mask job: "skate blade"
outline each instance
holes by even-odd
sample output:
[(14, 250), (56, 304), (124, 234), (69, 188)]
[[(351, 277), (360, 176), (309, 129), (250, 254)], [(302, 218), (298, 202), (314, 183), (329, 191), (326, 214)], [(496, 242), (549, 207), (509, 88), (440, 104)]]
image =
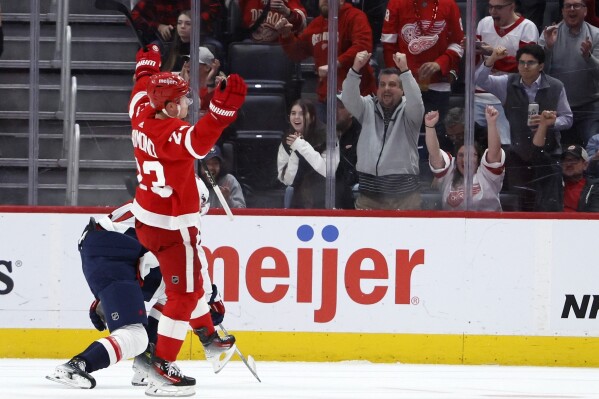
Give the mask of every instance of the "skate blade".
[(148, 384), (147, 378), (140, 381), (131, 381), (132, 386), (147, 386)]
[(141, 373), (136, 371), (130, 383), (134, 386), (147, 386), (149, 380), (148, 373)]
[(236, 344), (232, 344), (234, 345), (226, 351), (221, 353), (219, 356), (211, 359), (210, 360), (212, 363), (213, 368), (215, 373), (219, 373), (226, 365), (229, 361), (237, 349)]
[(53, 375), (46, 375), (46, 379), (63, 384), (69, 386), (82, 389), (89, 389), (93, 388), (88, 380), (74, 374), (73, 379), (66, 379), (59, 376)]
[(158, 385), (150, 383), (144, 394), (148, 396), (159, 397), (187, 397), (195, 395), (195, 386), (179, 387), (175, 387), (171, 385)]

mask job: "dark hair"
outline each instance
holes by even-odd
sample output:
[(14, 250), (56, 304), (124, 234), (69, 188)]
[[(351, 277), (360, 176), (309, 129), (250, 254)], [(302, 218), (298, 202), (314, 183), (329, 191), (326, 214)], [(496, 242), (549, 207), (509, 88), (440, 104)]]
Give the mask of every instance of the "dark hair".
[[(380, 82), (381, 75), (397, 75), (398, 77), (401, 75), (401, 71), (398, 68), (394, 67), (387, 67), (389, 68), (385, 68), (381, 69), (378, 76)], [(401, 84), (401, 79), (400, 81), (400, 86)]]
[[(453, 175), (452, 183), (452, 187), (457, 187), (461, 184), (463, 184), (464, 177), (457, 167), (457, 157), (460, 149), (466, 145), (462, 143), (456, 146), (455, 153), (454, 155), (456, 160), (454, 164), (455, 172)], [(481, 160), (484, 153), (483, 149), (477, 144), (479, 143), (474, 143), (474, 149), (479, 161), (479, 166)]]
[[(162, 66), (161, 70), (166, 71), (172, 71), (177, 62), (179, 56), (184, 54), (180, 54), (183, 43), (178, 33), (177, 29), (174, 29), (173, 36), (173, 41), (170, 47), (170, 49)], [(180, 12), (178, 16), (185, 15), (191, 19), (192, 19), (190, 10), (185, 10)]]
[[(326, 126), (318, 119), (317, 114), (316, 107), (313, 101), (300, 98), (294, 102), (290, 108), (290, 112), (294, 106), (299, 105), (302, 110), (304, 122), (304, 130), (303, 135), (304, 139), (316, 149), (316, 147), (322, 145), (324, 135), (324, 143), (326, 146)], [(311, 115), (311, 121), (307, 123), (306, 115)], [(290, 128), (290, 132), (292, 133), (293, 128)]]
[(528, 54), (534, 57), (539, 64), (543, 64), (545, 61), (545, 53), (543, 49), (540, 45), (536, 44), (528, 44), (518, 49), (516, 53), (516, 59), (518, 62), (523, 54)]

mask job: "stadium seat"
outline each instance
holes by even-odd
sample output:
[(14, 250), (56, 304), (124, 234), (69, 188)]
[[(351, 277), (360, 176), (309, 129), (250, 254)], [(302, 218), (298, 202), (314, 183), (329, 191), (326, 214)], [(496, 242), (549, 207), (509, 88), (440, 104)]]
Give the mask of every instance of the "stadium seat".
[(237, 168), (237, 176), (241, 183), (253, 190), (267, 189), (278, 186), (276, 161), (278, 148), (287, 126), (287, 113), (284, 94), (276, 94), (254, 95), (250, 94), (246, 97), (246, 101), (240, 110), (238, 118), (231, 128), (230, 139), (234, 141), (236, 152), (235, 156)]
[(271, 94), (257, 95), (249, 94), (239, 112), (238, 117), (232, 126), (234, 139), (261, 139), (272, 138), (280, 140), (287, 125), (287, 109), (285, 99), (282, 94)]
[(230, 73), (236, 73), (242, 76), (248, 85), (248, 93), (284, 93), (292, 80), (295, 65), (287, 56), (282, 48), (279, 44), (268, 44), (245, 42), (238, 42), (229, 44), (229, 67)]

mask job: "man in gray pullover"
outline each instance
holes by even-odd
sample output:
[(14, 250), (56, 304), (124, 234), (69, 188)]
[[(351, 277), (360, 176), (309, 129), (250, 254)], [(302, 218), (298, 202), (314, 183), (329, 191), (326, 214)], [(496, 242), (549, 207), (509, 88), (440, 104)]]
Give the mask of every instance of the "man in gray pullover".
[(424, 113), (424, 107), (420, 90), (417, 83), (407, 65), (406, 55), (398, 52), (394, 54), (393, 58), (397, 68), (387, 68), (380, 71), (376, 96), (361, 96), (359, 88), (361, 77), (360, 71), (370, 61), (371, 53), (363, 51), (357, 54), (342, 86), (341, 100), (346, 108), (362, 125), (362, 130), (357, 146), (357, 169), (359, 181), (359, 195), (356, 201), (356, 209), (411, 210), (420, 208), (418, 139)]

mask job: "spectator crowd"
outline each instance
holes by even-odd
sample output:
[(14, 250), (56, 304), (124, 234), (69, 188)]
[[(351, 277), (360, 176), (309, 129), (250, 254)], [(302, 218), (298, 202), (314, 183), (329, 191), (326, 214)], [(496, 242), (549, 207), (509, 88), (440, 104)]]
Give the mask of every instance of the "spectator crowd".
[[(162, 50), (162, 70), (179, 72), (187, 81), (190, 77), (190, 40), (192, 24), (200, 22), (200, 117), (204, 115), (217, 83), (229, 73), (228, 45), (234, 41), (278, 47), (298, 67), (285, 93), (287, 130), (281, 131), (276, 149), (255, 156), (272, 159), (273, 188), (286, 188), (285, 208), (324, 208), (329, 160), (335, 172), (335, 209), (419, 210), (424, 209), (499, 211), (599, 211), (599, 196), (595, 182), (599, 177), (599, 26), (595, 0), (559, 0), (559, 14), (547, 19), (546, 2), (527, 0), (477, 0), (476, 37), (465, 37), (462, 18), (466, 3), (453, 0), (337, 0), (338, 35), (336, 64), (329, 63), (328, 19), (332, 2), (322, 0), (202, 0), (198, 16), (191, 14), (190, 0), (139, 0), (132, 12), (136, 29)], [(221, 149), (226, 141), (235, 141), (235, 133), (224, 134), (210, 157), (213, 172), (227, 171), (219, 178), (233, 207), (246, 207), (244, 194), (252, 196), (252, 182), (235, 173), (235, 160), (226, 158)], [(464, 53), (475, 51), (474, 96), (471, 127), (466, 120), (464, 106)], [(336, 109), (329, 110), (328, 76), (335, 76), (337, 92)], [(337, 118), (337, 134), (328, 135), (326, 123), (331, 111)], [(258, 84), (249, 88), (248, 97), (262, 94)], [(312, 64), (314, 79), (303, 79), (302, 74)], [(278, 61), (265, 59), (265, 64)]]

